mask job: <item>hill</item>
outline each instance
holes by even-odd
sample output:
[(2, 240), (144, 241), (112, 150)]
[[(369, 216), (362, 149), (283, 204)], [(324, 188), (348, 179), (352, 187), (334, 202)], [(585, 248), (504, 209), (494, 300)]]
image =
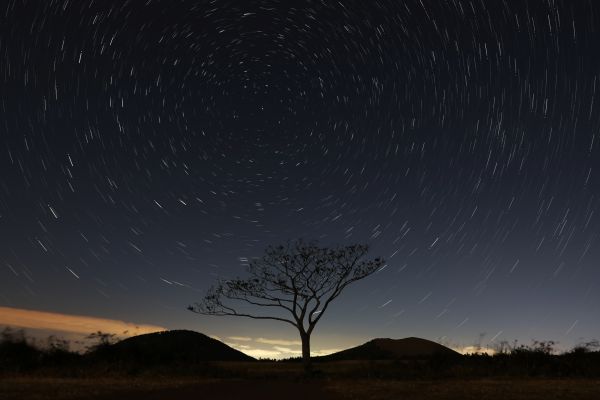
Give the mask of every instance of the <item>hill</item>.
[(110, 346), (97, 355), (116, 360), (147, 364), (168, 364), (173, 363), (182, 364), (199, 363), (211, 361), (255, 361), (255, 359), (217, 340), (200, 333), (186, 330), (173, 330), (136, 336), (125, 339)]
[(401, 339), (378, 338), (358, 346), (325, 356), (319, 357), (316, 360), (323, 361), (356, 360), (385, 360), (404, 359), (427, 358), (443, 356), (447, 357), (460, 356), (460, 354), (453, 350), (440, 344), (421, 338), (410, 337)]

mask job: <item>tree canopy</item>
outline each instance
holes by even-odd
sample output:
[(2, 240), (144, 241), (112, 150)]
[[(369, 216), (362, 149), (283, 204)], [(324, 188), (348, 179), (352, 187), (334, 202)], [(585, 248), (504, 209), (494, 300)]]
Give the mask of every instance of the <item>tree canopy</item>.
[(212, 286), (201, 301), (188, 307), (192, 311), (205, 315), (246, 317), (256, 319), (275, 320), (288, 323), (298, 329), (302, 340), (303, 356), (306, 365), (310, 365), (310, 336), (316, 325), (325, 313), (331, 302), (337, 298), (347, 286), (372, 274), (385, 265), (382, 258), (365, 259), (369, 249), (368, 245), (362, 244), (334, 247), (320, 247), (317, 242), (308, 242), (298, 240), (285, 245), (269, 246), (262, 257), (252, 260), (247, 267), (248, 277), (244, 278), (222, 279)]

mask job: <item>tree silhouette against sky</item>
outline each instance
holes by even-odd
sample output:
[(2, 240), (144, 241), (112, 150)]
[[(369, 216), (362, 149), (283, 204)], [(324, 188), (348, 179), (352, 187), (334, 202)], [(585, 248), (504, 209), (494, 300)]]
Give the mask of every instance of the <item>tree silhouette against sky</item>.
[(372, 274), (384, 266), (383, 258), (364, 259), (368, 251), (368, 245), (358, 244), (333, 248), (319, 246), (317, 242), (308, 242), (298, 240), (285, 245), (269, 246), (262, 257), (252, 260), (247, 268), (250, 277), (220, 280), (211, 288), (200, 302), (190, 305), (188, 309), (199, 314), (221, 316), (236, 316), (286, 322), (298, 329), (302, 345), (302, 357), (305, 370), (309, 371), (311, 366), (310, 351), (310, 337), (316, 325), (321, 319), (331, 302), (338, 297), (347, 286)]

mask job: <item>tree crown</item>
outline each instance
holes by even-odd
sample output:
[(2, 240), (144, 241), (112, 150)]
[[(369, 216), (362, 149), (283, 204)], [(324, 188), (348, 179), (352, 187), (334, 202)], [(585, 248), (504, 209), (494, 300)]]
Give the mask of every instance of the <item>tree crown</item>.
[[(221, 280), (211, 288), (200, 302), (187, 307), (193, 311), (201, 314), (223, 316), (228, 315), (262, 319), (278, 320), (289, 323), (298, 328), (300, 332), (310, 334), (332, 301), (350, 284), (371, 275), (384, 265), (383, 259), (379, 258), (368, 260), (364, 259), (368, 251), (368, 245), (358, 244), (333, 248), (319, 246), (317, 242), (308, 242), (298, 240), (284, 245), (268, 247), (262, 257), (252, 260), (247, 267), (249, 277)], [(271, 309), (275, 312), (262, 314), (251, 312), (244, 312), (239, 309), (240, 304)], [(238, 308), (234, 305), (230, 302), (237, 302)]]

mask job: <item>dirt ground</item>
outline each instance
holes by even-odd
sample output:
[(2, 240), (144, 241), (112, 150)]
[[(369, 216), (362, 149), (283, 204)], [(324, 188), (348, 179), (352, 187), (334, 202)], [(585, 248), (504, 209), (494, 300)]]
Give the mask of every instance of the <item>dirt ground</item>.
[(600, 380), (572, 379), (489, 379), (475, 380), (402, 381), (388, 380), (350, 381), (332, 381), (328, 387), (336, 393), (342, 399), (379, 400), (398, 399), (459, 400), (600, 400)]
[(292, 400), (341, 399), (322, 382), (317, 381), (281, 380), (274, 381), (264, 380), (175, 380), (163, 378), (148, 380), (105, 379), (101, 380), (71, 379), (15, 378), (11, 379), (0, 379), (0, 400), (40, 400), (44, 399), (63, 400), (75, 400), (79, 399), (94, 400), (104, 400), (125, 399), (130, 400), (211, 399), (237, 399), (250, 400), (254, 399), (269, 400)]
[(201, 400), (205, 399), (276, 400), (349, 400), (426, 399), (430, 400), (445, 399), (467, 400), (472, 399), (503, 400), (507, 399), (520, 400), (600, 400), (600, 381), (579, 379), (536, 379), (456, 380), (420, 381), (322, 379), (308, 381), (298, 380), (236, 379), (206, 380), (158, 378), (150, 379), (104, 379), (98, 380), (84, 379), (18, 378), (0, 378), (0, 400), (41, 400), (45, 399), (62, 400), (112, 400), (117, 399), (138, 400)]
[[(233, 399), (290, 400), (341, 399), (331, 391), (324, 388), (322, 384), (302, 382), (292, 382), (286, 381), (282, 382), (256, 381), (234, 381), (230, 382), (216, 382), (186, 385), (175, 389), (171, 388), (161, 389), (149, 392), (141, 391), (124, 392), (122, 398), (130, 400), (156, 400), (179, 399)], [(114, 393), (104, 396), (94, 397), (94, 400), (107, 400), (114, 399)]]

